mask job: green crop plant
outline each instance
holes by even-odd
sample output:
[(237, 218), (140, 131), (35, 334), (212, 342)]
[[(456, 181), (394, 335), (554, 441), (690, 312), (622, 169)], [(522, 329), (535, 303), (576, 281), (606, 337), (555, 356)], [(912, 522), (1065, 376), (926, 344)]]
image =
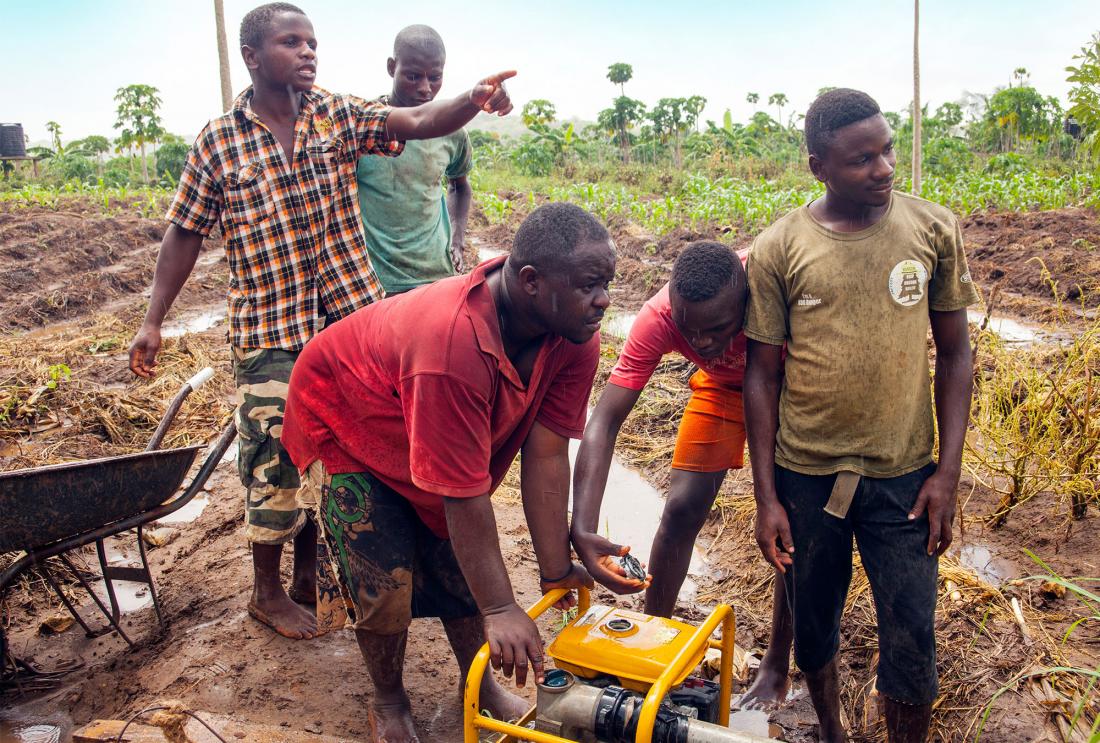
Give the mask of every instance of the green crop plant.
[(514, 206), (512, 201), (506, 198), (502, 198), (493, 193), (480, 193), (477, 197), (478, 203), (482, 209), (488, 221), (492, 224), (499, 224), (507, 220), (514, 210)]
[(98, 183), (91, 185), (84, 183), (70, 182), (57, 186), (38, 184), (27, 184), (17, 189), (0, 190), (0, 203), (7, 203), (17, 208), (39, 207), (51, 210), (61, 209), (69, 200), (86, 199), (99, 206), (103, 215), (114, 216), (120, 207), (133, 207), (140, 216), (156, 219), (163, 214), (166, 203), (173, 195), (174, 189), (155, 187), (132, 189), (125, 186), (106, 186), (101, 179)]

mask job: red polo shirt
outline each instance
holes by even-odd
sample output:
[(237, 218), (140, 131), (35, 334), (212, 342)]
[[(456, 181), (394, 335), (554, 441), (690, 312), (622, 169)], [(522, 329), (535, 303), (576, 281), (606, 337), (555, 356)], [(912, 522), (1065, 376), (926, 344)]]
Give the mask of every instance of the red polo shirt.
[(447, 537), (443, 497), (474, 497), (493, 491), (502, 480), (536, 420), (562, 436), (580, 438), (599, 354), (599, 335), (579, 346), (555, 335), (544, 339), (528, 384), (524, 385), (503, 350), (496, 307), (485, 277), (504, 263), (504, 257), (479, 265), (470, 275), (453, 277), (363, 308), (319, 333), (303, 350), (292, 370), (281, 441), (300, 471), (320, 459), (331, 474), (368, 471), (410, 501), (425, 524), (441, 537)]

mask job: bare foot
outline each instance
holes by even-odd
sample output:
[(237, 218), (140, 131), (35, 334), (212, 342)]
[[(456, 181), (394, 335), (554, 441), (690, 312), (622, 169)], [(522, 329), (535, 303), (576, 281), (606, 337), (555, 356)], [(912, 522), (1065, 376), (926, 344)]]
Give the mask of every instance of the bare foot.
[(377, 706), (372, 704), (368, 712), (372, 743), (419, 743), (420, 739), (417, 735), (413, 718), (409, 706), (402, 704)]
[(501, 686), (489, 675), (487, 670), (487, 674), (483, 681), (479, 698), (479, 705), (481, 709), (486, 711), (495, 719), (505, 721), (517, 721), (530, 710), (533, 704), (519, 696), (508, 691)]
[(790, 685), (787, 670), (773, 667), (762, 663), (752, 684), (747, 691), (743, 693), (736, 705), (743, 710), (755, 710), (770, 711), (775, 709), (785, 701)]
[(311, 639), (318, 635), (318, 631), (315, 612), (311, 612), (294, 602), (284, 591), (261, 600), (254, 594), (247, 607), (250, 615), (258, 621), (270, 627), (282, 636), (292, 639)]

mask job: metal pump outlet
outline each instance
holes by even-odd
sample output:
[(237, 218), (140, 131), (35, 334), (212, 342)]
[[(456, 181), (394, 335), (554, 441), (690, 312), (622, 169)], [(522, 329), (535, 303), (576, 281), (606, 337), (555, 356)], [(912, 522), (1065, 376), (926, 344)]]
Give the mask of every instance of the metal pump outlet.
[[(547, 673), (544, 683), (538, 685), (534, 729), (572, 741), (584, 743), (634, 743), (636, 737), (644, 695), (614, 685), (598, 686), (580, 681), (568, 671), (555, 669)], [(652, 743), (765, 743), (766, 739), (740, 732), (697, 718), (699, 709), (666, 701), (658, 712), (652, 732)]]

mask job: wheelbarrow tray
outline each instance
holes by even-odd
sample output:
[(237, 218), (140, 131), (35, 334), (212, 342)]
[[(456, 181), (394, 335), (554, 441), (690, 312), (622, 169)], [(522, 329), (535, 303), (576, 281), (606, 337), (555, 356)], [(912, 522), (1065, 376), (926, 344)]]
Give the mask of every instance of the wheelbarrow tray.
[(151, 510), (171, 499), (203, 446), (191, 446), (82, 461), (0, 473), (0, 552), (24, 550), (29, 552)]

